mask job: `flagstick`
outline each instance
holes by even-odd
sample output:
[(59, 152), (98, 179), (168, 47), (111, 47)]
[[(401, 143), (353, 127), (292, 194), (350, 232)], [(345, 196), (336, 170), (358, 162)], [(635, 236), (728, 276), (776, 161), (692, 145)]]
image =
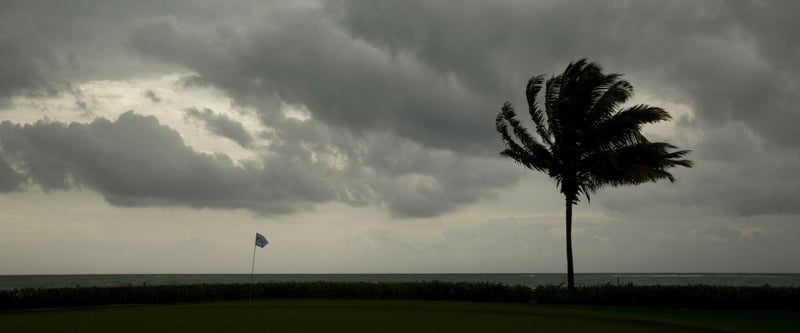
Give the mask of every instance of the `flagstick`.
[(256, 245), (254, 242), (253, 260), (251, 270), (251, 277), (248, 304), (248, 317), (250, 317), (251, 311), (252, 294), (253, 282), (254, 266), (255, 262), (256, 250)]

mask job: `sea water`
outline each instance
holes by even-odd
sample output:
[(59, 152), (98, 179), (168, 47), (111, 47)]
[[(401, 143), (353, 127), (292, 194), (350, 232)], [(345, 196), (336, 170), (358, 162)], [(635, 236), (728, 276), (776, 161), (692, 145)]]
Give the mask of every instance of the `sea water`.
[[(27, 288), (49, 288), (103, 286), (153, 285), (175, 285), (209, 283), (249, 283), (251, 278), (250, 274), (118, 274), (114, 275), (0, 275), (0, 290)], [(319, 281), (342, 282), (410, 282), (433, 281), (458, 282), (485, 282), (534, 287), (541, 285), (557, 285), (566, 283), (566, 275), (562, 273), (515, 273), (513, 274), (257, 274), (252, 277), (254, 282), (304, 282)], [(575, 275), (577, 285), (616, 284), (633, 283), (639, 285), (682, 285), (693, 284), (747, 286), (800, 286), (800, 274), (744, 273), (588, 273)]]

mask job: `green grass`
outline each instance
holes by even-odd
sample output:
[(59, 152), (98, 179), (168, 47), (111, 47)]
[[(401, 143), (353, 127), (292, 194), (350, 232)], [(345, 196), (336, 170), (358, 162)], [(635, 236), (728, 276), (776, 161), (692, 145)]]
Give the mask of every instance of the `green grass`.
[(154, 305), (133, 305), (104, 307), (0, 312), (0, 332), (336, 332), (611, 332), (794, 332), (800, 324), (800, 312), (774, 311), (690, 310), (597, 307), (496, 303), (387, 300), (284, 300), (254, 300), (249, 316), (247, 301)]

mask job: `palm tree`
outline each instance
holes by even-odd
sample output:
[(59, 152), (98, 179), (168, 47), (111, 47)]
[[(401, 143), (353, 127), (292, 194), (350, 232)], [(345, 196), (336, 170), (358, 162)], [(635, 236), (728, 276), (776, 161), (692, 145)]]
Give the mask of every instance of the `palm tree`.
[(581, 195), (590, 201), (590, 194), (607, 185), (613, 186), (634, 185), (666, 179), (674, 183), (675, 179), (668, 169), (676, 166), (691, 167), (693, 163), (683, 157), (688, 154), (689, 150), (675, 150), (676, 146), (663, 142), (652, 142), (646, 139), (641, 132), (641, 125), (672, 119), (663, 108), (639, 105), (624, 108), (620, 107), (632, 96), (633, 88), (620, 74), (604, 74), (598, 64), (582, 59), (568, 65), (561, 75), (551, 77), (545, 84), (544, 110), (539, 108), (536, 99), (542, 87), (543, 75), (531, 77), (525, 89), (530, 115), (539, 139), (533, 137), (525, 126), (521, 125), (511, 104), (506, 101), (496, 118), (496, 128), (507, 147), (499, 154), (511, 158), (528, 169), (545, 172), (556, 181), (557, 186), (565, 197), (566, 209), (566, 240), (568, 279), (568, 287), (571, 292), (575, 290), (572, 245), (572, 206), (578, 203)]

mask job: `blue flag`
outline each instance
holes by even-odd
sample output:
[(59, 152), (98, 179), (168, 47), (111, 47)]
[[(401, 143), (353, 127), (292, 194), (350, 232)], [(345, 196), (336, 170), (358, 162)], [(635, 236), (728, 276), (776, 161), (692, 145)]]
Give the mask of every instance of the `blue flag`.
[(259, 233), (256, 233), (255, 245), (261, 247), (261, 248), (265, 247), (268, 243), (268, 242), (265, 236)]

